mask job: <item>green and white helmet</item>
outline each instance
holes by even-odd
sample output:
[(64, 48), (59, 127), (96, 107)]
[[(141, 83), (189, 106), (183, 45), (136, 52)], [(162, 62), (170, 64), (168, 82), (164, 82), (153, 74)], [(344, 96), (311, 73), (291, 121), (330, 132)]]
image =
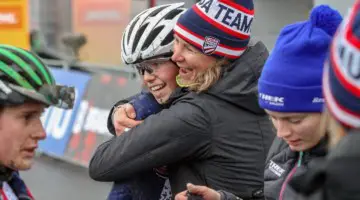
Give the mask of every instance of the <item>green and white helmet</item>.
[(8, 45), (0, 45), (0, 106), (15, 105), (23, 104), (27, 101), (35, 101), (43, 103), (48, 106), (57, 106), (63, 108), (72, 108), (75, 97), (75, 92), (73, 87), (62, 86), (56, 85), (55, 80), (46, 65), (42, 62), (38, 56), (26, 50), (16, 47)]

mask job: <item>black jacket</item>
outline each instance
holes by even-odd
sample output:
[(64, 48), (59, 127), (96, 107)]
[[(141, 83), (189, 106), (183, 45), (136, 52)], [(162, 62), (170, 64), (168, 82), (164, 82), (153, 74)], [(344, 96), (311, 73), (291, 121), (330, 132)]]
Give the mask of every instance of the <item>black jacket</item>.
[(297, 199), (300, 195), (292, 189), (288, 184), (290, 180), (305, 173), (308, 169), (308, 165), (315, 159), (326, 155), (326, 139), (324, 139), (317, 145), (311, 149), (302, 153), (304, 154), (300, 157), (300, 153), (292, 151), (284, 140), (276, 138), (269, 152), (264, 175), (265, 183), (265, 194), (266, 200), (272, 200), (279, 199), (281, 192), (284, 200), (291, 199)]
[[(319, 158), (323, 158), (326, 154), (326, 139), (324, 139), (317, 145), (313, 148), (305, 152), (302, 156), (300, 166), (298, 166), (299, 162), (299, 153), (292, 151), (284, 140), (277, 138), (276, 137), (270, 149), (266, 163), (266, 167), (264, 175), (265, 183), (265, 200), (271, 200), (280, 199), (280, 192), (285, 181), (290, 183), (285, 185), (283, 196), (283, 200), (294, 199), (299, 200), (304, 198), (303, 194), (296, 190), (293, 190), (292, 185), (292, 180), (302, 176), (307, 173), (309, 166), (313, 163)], [(221, 200), (238, 200), (238, 198), (233, 194), (226, 191), (219, 191), (221, 195)], [(290, 175), (291, 171), (296, 169), (295, 174)], [(305, 184), (298, 182), (301, 186), (307, 185), (305, 182)], [(289, 178), (289, 180), (285, 179)]]
[(110, 181), (126, 179), (145, 170), (160, 166), (167, 165), (173, 194), (177, 193), (186, 189), (186, 183), (202, 184), (213, 188), (226, 190), (244, 198), (251, 198), (253, 193), (263, 188), (263, 175), (266, 156), (273, 139), (272, 125), (268, 117), (258, 104), (257, 97), (257, 82), (268, 53), (265, 46), (260, 42), (248, 49), (242, 57), (227, 67), (219, 81), (211, 88), (207, 92), (197, 93), (178, 90), (169, 108), (149, 117), (141, 124), (120, 136), (113, 138), (99, 146), (90, 162), (89, 171), (91, 178), (100, 181)]
[(353, 130), (345, 136), (334, 148), (330, 150), (327, 156), (323, 159), (319, 159), (311, 165), (307, 173), (301, 176), (294, 178), (290, 183), (294, 190), (302, 194), (303, 194), (303, 199), (316, 200), (356, 200), (360, 199), (360, 134), (360, 130)]

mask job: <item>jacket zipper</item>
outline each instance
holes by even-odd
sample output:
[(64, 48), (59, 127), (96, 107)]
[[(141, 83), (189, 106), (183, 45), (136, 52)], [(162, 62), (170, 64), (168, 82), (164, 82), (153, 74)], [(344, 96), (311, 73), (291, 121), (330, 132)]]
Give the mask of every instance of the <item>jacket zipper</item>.
[(286, 178), (282, 185), (279, 196), (279, 200), (283, 200), (284, 195), (287, 184), (293, 176), (295, 174), (296, 170), (299, 166), (301, 166), (302, 159), (303, 153), (304, 152), (300, 152), (299, 154), (299, 158), (297, 163), (292, 169)]

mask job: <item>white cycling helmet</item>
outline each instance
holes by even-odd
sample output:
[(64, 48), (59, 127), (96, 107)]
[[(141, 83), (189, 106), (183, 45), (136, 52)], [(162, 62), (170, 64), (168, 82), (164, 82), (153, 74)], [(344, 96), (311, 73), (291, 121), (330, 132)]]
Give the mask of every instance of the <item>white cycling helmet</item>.
[(176, 3), (172, 4), (169, 4), (153, 7), (143, 11), (135, 17), (127, 26), (122, 37), (121, 55), (124, 63), (129, 64), (135, 64), (147, 60), (160, 58), (163, 59), (170, 59), (172, 55), (172, 51), (174, 39), (173, 34), (173, 29), (179, 17), (186, 9), (183, 7), (185, 3)]

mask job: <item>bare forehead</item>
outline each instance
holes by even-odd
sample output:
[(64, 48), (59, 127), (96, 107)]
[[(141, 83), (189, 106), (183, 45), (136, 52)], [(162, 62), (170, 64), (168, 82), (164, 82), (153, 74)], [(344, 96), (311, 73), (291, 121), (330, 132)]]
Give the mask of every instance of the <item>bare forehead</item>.
[(43, 112), (46, 107), (44, 104), (32, 102), (27, 102), (29, 103), (25, 103), (21, 105), (14, 107), (15, 110), (21, 112)]

